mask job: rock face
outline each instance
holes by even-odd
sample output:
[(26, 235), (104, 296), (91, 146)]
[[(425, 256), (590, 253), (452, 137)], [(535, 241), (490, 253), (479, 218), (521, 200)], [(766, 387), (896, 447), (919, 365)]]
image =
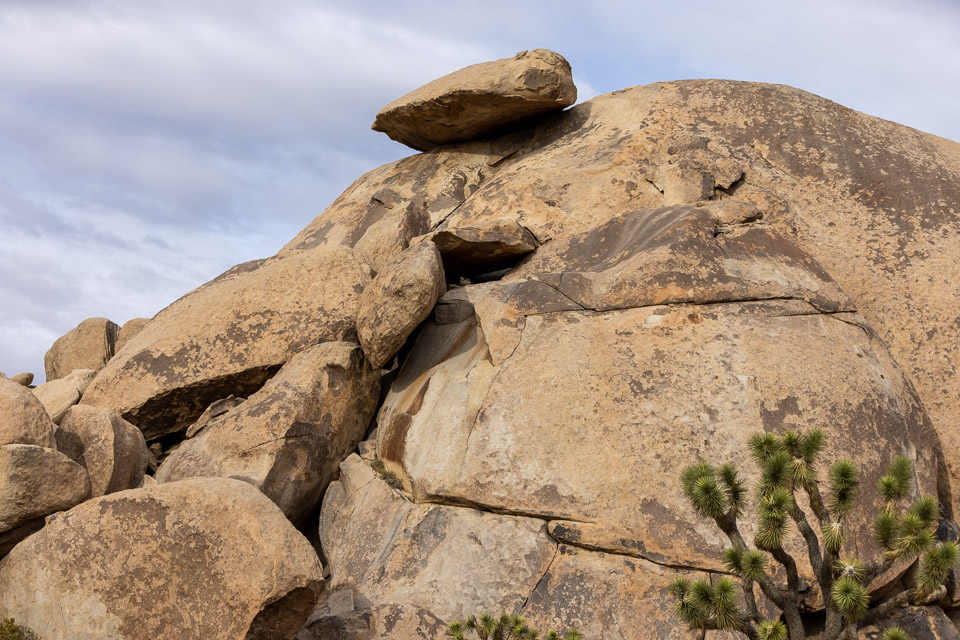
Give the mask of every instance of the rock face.
[(23, 386), (29, 386), (33, 381), (34, 377), (33, 373), (26, 372), (24, 373), (17, 374), (8, 379)]
[(150, 318), (135, 318), (128, 321), (121, 326), (118, 332), (115, 347), (115, 352), (119, 352), (125, 344), (143, 328), (150, 320)]
[(238, 265), (164, 309), (125, 345), (123, 352), (101, 371), (83, 398), (84, 404), (118, 409), (124, 418), (141, 428), (147, 440), (185, 429), (213, 402), (232, 394), (245, 396), (257, 389), (296, 353), (318, 342), (356, 339), (355, 318), (360, 293), (371, 280), (370, 270), (348, 249), (320, 248), (315, 250)]
[(426, 150), (438, 146), (471, 140), (491, 134), (518, 120), (559, 110), (574, 103), (577, 95), (569, 64), (561, 55), (543, 49), (519, 52), (515, 57), (470, 66), (436, 80), (390, 103), (377, 114), (373, 129), (387, 134), (390, 138), (418, 150)]
[(26, 444), (49, 448), (55, 448), (54, 432), (57, 427), (52, 423), (40, 401), (30, 390), (10, 380), (0, 378), (0, 446), (8, 444)]
[(365, 363), (361, 349), (354, 344), (338, 342), (317, 345), (295, 356), (259, 391), (233, 409), (213, 419), (194, 437), (184, 442), (159, 468), (155, 478), (161, 483), (202, 476), (232, 477), (250, 482), (275, 502), (292, 521), (299, 521), (317, 505), (341, 462), (362, 440), (373, 415), (379, 389), (379, 371), (375, 372)]
[(44, 362), (47, 381), (59, 379), (78, 369), (88, 369), (99, 370), (113, 357), (119, 326), (105, 318), (89, 318), (58, 339), (45, 355)]
[(293, 638), (312, 608), (322, 584), (320, 563), (311, 547), (268, 499), (246, 482), (223, 479), (194, 479), (149, 488), (127, 491), (95, 499), (52, 519), (42, 531), (19, 544), (0, 564), (0, 617), (13, 617), (45, 638), (89, 638), (146, 639), (173, 637), (233, 640), (245, 638)]
[(12, 546), (41, 526), (44, 517), (55, 512), (70, 508), (88, 498), (90, 494), (90, 483), (85, 469), (54, 449), (26, 444), (10, 444), (0, 446), (0, 557), (7, 553)]
[(77, 369), (66, 376), (43, 384), (32, 390), (36, 397), (40, 401), (54, 423), (59, 424), (69, 408), (77, 404), (96, 375), (96, 371), (89, 369)]
[(57, 449), (84, 467), (90, 476), (91, 496), (95, 497), (140, 486), (150, 459), (150, 455), (141, 432), (136, 427), (122, 419), (116, 410), (95, 408), (83, 405), (78, 405), (70, 408), (66, 413), (56, 433)]
[(373, 369), (379, 369), (393, 357), (416, 327), (429, 315), (439, 297), (447, 290), (441, 255), (432, 242), (422, 242), (406, 250), (393, 262), (377, 275), (370, 287), (365, 290), (361, 298), (357, 324), (358, 338)]

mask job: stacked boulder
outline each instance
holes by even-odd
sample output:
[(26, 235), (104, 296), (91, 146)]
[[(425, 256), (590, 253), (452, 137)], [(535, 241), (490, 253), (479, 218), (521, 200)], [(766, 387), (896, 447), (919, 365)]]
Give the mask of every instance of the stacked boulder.
[[(874, 555), (870, 519), (881, 503), (876, 482), (887, 461), (902, 454), (915, 465), (914, 493), (937, 496), (945, 519), (959, 510), (960, 452), (952, 418), (960, 409), (960, 389), (951, 363), (960, 340), (960, 219), (948, 203), (960, 201), (960, 146), (786, 87), (724, 81), (687, 81), (635, 87), (578, 105), (568, 63), (555, 53), (537, 50), (452, 73), (390, 104), (377, 116), (374, 128), (422, 152), (365, 174), (275, 256), (239, 265), (177, 301), (127, 336), (101, 323), (105, 357), (90, 360), (50, 357), (60, 374), (84, 366), (97, 373), (66, 409), (44, 408), (22, 385), (0, 379), (5, 414), (25, 416), (0, 425), (8, 476), (38, 474), (18, 447), (42, 452), (78, 478), (76, 495), (2, 524), (11, 530), (89, 498), (16, 546), (0, 564), (0, 617), (12, 615), (48, 637), (382, 639), (443, 638), (446, 622), (480, 611), (520, 613), (536, 627), (577, 627), (590, 639), (691, 638), (671, 612), (670, 582), (678, 576), (714, 576), (724, 571), (722, 536), (688, 507), (677, 484), (681, 469), (702, 460), (724, 460), (749, 469), (746, 441), (754, 431), (823, 428), (829, 439), (825, 459), (851, 458), (860, 469), (863, 491), (847, 522), (860, 555)], [(922, 607), (906, 613), (915, 633), (955, 637), (943, 611)], [(145, 444), (162, 453), (154, 480), (142, 471), (152, 463)], [(881, 576), (874, 588), (894, 587), (902, 572)], [(800, 558), (804, 541), (794, 533), (785, 544)], [(0, 483), (0, 518), (13, 501)], [(813, 591), (803, 594), (811, 611), (823, 605)], [(812, 568), (801, 562), (801, 577), (813, 585)]]

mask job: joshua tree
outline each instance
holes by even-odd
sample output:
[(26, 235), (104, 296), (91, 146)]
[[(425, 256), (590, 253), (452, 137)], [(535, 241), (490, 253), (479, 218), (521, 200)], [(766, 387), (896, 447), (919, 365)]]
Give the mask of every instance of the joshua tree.
[[(457, 640), (466, 640), (468, 632), (473, 632), (478, 640), (535, 640), (540, 638), (539, 632), (528, 627), (521, 616), (502, 613), (498, 619), (486, 613), (477, 616), (472, 615), (462, 620), (455, 621), (449, 624), (447, 630), (447, 635)], [(583, 640), (583, 636), (574, 628), (561, 635), (552, 629), (543, 636), (544, 640)]]
[[(681, 476), (683, 492), (697, 513), (712, 519), (732, 544), (724, 553), (725, 568), (738, 579), (745, 608), (738, 605), (736, 582), (727, 576), (712, 581), (679, 578), (671, 585), (677, 615), (693, 629), (731, 629), (753, 640), (799, 640), (806, 637), (801, 616), (800, 579), (796, 561), (782, 546), (791, 522), (797, 527), (806, 545), (811, 566), (825, 603), (826, 615), (825, 640), (856, 640), (858, 627), (887, 616), (904, 605), (933, 602), (945, 595), (944, 579), (960, 558), (960, 552), (953, 542), (937, 542), (933, 532), (940, 510), (934, 497), (924, 496), (904, 511), (899, 505), (908, 494), (913, 471), (911, 461), (897, 455), (877, 485), (885, 501), (874, 523), (874, 539), (884, 551), (869, 563), (843, 554), (847, 533), (846, 519), (853, 506), (859, 483), (856, 466), (849, 460), (838, 460), (828, 469), (829, 485), (826, 496), (821, 494), (816, 465), (825, 443), (825, 434), (819, 428), (803, 435), (788, 430), (782, 437), (771, 434), (756, 434), (749, 439), (752, 456), (761, 470), (755, 491), (758, 525), (753, 548), (747, 545), (737, 525), (746, 502), (747, 488), (737, 469), (731, 464), (700, 463), (684, 470)], [(916, 586), (878, 603), (871, 603), (867, 586), (897, 562), (920, 559)], [(764, 619), (757, 609), (755, 586), (782, 612), (781, 620)], [(777, 583), (766, 571), (770, 557), (782, 567), (787, 584)], [(816, 529), (794, 498), (802, 490), (819, 525)], [(885, 629), (881, 640), (906, 640), (910, 637), (897, 626)]]

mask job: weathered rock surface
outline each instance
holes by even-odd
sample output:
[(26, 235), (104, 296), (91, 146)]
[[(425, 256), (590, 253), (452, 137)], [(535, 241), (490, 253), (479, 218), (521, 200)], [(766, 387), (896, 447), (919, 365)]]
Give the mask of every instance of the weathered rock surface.
[(90, 407), (85, 405), (80, 405), (69, 408), (56, 433), (57, 449), (84, 467), (89, 474), (92, 498), (140, 486), (151, 456), (147, 449), (142, 433), (133, 425), (122, 419), (116, 410)]
[(276, 506), (248, 483), (225, 479), (193, 479), (144, 489), (126, 491), (95, 499), (51, 519), (42, 531), (19, 544), (0, 564), (0, 617), (13, 617), (45, 638), (115, 638), (119, 639), (196, 638), (215, 640), (293, 638), (311, 611), (322, 585), (320, 561), (304, 537), (290, 525)]
[[(392, 490), (356, 455), (343, 462), (340, 480), (332, 484), (325, 499), (320, 534), (331, 565), (331, 590), (335, 593), (353, 590), (352, 607), (320, 607), (301, 637), (310, 640), (310, 629), (330, 632), (332, 638), (366, 638), (367, 629), (382, 615), (382, 607), (402, 604), (404, 615), (397, 618), (431, 631), (434, 616), (446, 622), (483, 610), (519, 612), (540, 629), (553, 626), (578, 627), (588, 638), (694, 638), (670, 612), (667, 586), (679, 573), (640, 559), (577, 549), (556, 542), (547, 533), (542, 520), (488, 513), (464, 507), (412, 504), (401, 494)], [(442, 638), (442, 634), (406, 637)], [(431, 613), (427, 619), (420, 610)]]
[(550, 518), (550, 534), (568, 544), (637, 556), (659, 563), (717, 570), (725, 540), (689, 508), (676, 481), (684, 467), (704, 459), (731, 461), (750, 471), (747, 438), (757, 430), (824, 428), (831, 444), (825, 459), (851, 458), (862, 468), (864, 492), (859, 510), (848, 521), (865, 557), (876, 551), (869, 542), (872, 516), (880, 504), (875, 483), (887, 461), (900, 452), (915, 460), (921, 493), (937, 493), (937, 439), (912, 387), (875, 333), (818, 265), (780, 235), (763, 228), (746, 227), (715, 235), (708, 209), (688, 206), (620, 216), (594, 229), (544, 247), (515, 272), (518, 279), (459, 288), (444, 296), (472, 303), (476, 317), (445, 325), (427, 324), (393, 385), (378, 418), (378, 452), (389, 468), (401, 476), (418, 501), (479, 505), (492, 510)]
[(858, 631), (858, 640), (879, 640), (883, 631), (889, 626), (898, 626), (908, 633), (909, 638), (929, 640), (960, 640), (960, 634), (954, 624), (942, 609), (935, 607), (908, 607), (901, 610), (897, 614), (884, 619), (874, 624), (868, 625)]
[(446, 271), (461, 277), (471, 277), (513, 266), (522, 256), (532, 253), (539, 245), (534, 235), (514, 221), (492, 221), (492, 223), (462, 228), (449, 228), (430, 234), (429, 238), (435, 243), (442, 256)]
[(446, 285), (442, 259), (436, 245), (430, 242), (421, 242), (407, 249), (383, 270), (376, 277), (361, 297), (357, 321), (357, 331), (360, 342), (372, 368), (379, 369), (390, 361), (414, 330), (430, 313), (435, 303), (446, 290)]
[(26, 444), (49, 448), (55, 448), (54, 432), (56, 427), (51, 421), (43, 405), (30, 390), (11, 380), (0, 378), (0, 446), (8, 444)]
[(119, 409), (125, 419), (140, 427), (148, 440), (186, 428), (213, 402), (231, 394), (245, 396), (259, 388), (285, 362), (298, 352), (322, 341), (356, 340), (355, 318), (360, 294), (371, 279), (370, 271), (349, 249), (320, 247), (316, 250), (241, 264), (190, 293), (157, 314), (98, 375), (82, 400), (85, 404)]
[(123, 346), (145, 326), (150, 320), (150, 318), (133, 318), (122, 325), (118, 332), (115, 345), (115, 352), (119, 352)]
[(445, 624), (425, 609), (411, 605), (397, 604), (387, 604), (364, 610), (344, 610), (333, 612), (315, 611), (311, 618), (297, 636), (296, 640), (384, 640), (441, 639), (447, 637)]
[(373, 416), (379, 391), (379, 372), (368, 367), (359, 346), (340, 342), (315, 346), (295, 356), (260, 390), (243, 403), (209, 422), (195, 437), (182, 443), (160, 466), (155, 478), (161, 483), (201, 476), (231, 477), (250, 482), (275, 502), (292, 521), (298, 522), (319, 503), (328, 484), (335, 477), (339, 463), (353, 450), (362, 439)]
[(14, 375), (8, 379), (19, 384), (23, 386), (28, 386), (32, 384), (34, 377), (34, 373), (25, 372)]
[(546, 49), (519, 52), (515, 57), (470, 66), (433, 81), (390, 103), (378, 113), (372, 128), (386, 134), (392, 139), (418, 150), (432, 149), (436, 146), (468, 141), (492, 134), (519, 120), (559, 110), (574, 103), (577, 95), (569, 64), (562, 56)]
[(66, 376), (43, 384), (33, 389), (34, 394), (44, 407), (54, 423), (59, 424), (69, 408), (77, 404), (95, 377), (97, 372), (91, 369), (77, 369)]
[[(960, 144), (862, 114), (802, 91), (784, 86), (716, 80), (659, 83), (627, 89), (587, 101), (536, 127), (498, 167), (495, 178), (484, 182), (440, 227), (463, 227), (494, 220), (519, 222), (544, 243), (568, 233), (582, 231), (639, 208), (719, 199), (756, 205), (763, 213), (763, 226), (796, 241), (836, 280), (905, 368), (942, 438), (947, 465), (955, 484), (960, 478), (960, 385), (956, 385), (960, 330), (955, 311), (960, 305), (960, 219), (955, 205), (960, 199)], [(960, 497), (952, 498), (953, 510), (960, 510)]]
[(70, 508), (86, 499), (90, 494), (90, 483), (85, 469), (54, 449), (26, 444), (10, 444), (0, 446), (0, 557), (7, 553), (12, 546), (41, 526), (44, 517), (55, 512)]
[(105, 318), (90, 318), (83, 321), (76, 327), (56, 340), (52, 347), (45, 354), (44, 362), (47, 382), (64, 377), (76, 369), (88, 369), (99, 370), (113, 357), (119, 326)]

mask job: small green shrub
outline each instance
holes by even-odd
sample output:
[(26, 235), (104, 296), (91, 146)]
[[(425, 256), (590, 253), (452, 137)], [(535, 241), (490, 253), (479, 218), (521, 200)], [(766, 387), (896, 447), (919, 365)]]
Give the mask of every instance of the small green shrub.
[(0, 640), (40, 640), (40, 637), (35, 634), (31, 629), (22, 625), (17, 624), (11, 617), (0, 621)]
[(371, 466), (376, 473), (391, 487), (397, 490), (403, 490), (403, 484), (399, 477), (393, 472), (386, 469), (383, 462), (380, 458), (376, 458), (371, 462)]
[[(464, 619), (452, 622), (448, 626), (446, 634), (456, 640), (466, 640), (467, 634), (471, 632), (479, 640), (534, 640), (540, 637), (540, 632), (527, 626), (523, 618), (518, 615), (509, 615), (503, 612), (497, 619), (485, 612), (477, 616), (472, 615)], [(582, 635), (577, 629), (571, 629), (562, 635), (554, 630), (549, 631), (543, 636), (544, 640), (584, 640)]]

